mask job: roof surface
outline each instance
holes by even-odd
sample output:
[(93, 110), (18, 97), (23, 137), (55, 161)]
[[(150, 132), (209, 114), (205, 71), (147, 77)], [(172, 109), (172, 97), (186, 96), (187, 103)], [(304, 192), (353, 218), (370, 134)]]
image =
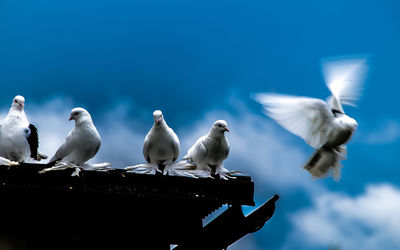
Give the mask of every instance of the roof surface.
[[(53, 240), (59, 242), (66, 237), (70, 240), (76, 238), (100, 235), (118, 236), (120, 244), (133, 240), (138, 244), (143, 241), (147, 241), (156, 235), (160, 243), (177, 244), (194, 233), (199, 232), (202, 227), (202, 219), (223, 205), (254, 205), (253, 197), (254, 185), (250, 177), (239, 177), (227, 181), (208, 178), (204, 179), (196, 179), (185, 177), (135, 174), (120, 170), (111, 170), (107, 172), (87, 171), (81, 171), (79, 176), (70, 176), (74, 170), (70, 169), (47, 172), (39, 175), (39, 171), (48, 166), (41, 164), (23, 164), (19, 166), (0, 166), (0, 196), (3, 204), (0, 208), (0, 219), (4, 228), (12, 228), (33, 236), (37, 231), (38, 226), (47, 228)], [(105, 239), (95, 241), (99, 244), (112, 244), (115, 248), (115, 240), (109, 242)]]

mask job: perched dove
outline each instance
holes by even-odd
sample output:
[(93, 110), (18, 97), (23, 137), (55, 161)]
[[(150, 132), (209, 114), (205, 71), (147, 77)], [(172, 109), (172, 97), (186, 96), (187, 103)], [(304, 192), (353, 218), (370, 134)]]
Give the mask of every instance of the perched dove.
[(275, 94), (257, 94), (254, 98), (264, 106), (267, 115), (274, 119), (278, 123), (289, 131), (301, 137), (311, 146), (317, 149), (303, 168), (307, 170), (316, 178), (325, 177), (329, 170), (333, 168), (333, 174), (337, 181), (340, 177), (340, 160), (343, 159), (346, 152), (345, 145), (350, 139), (358, 125), (356, 121), (345, 114), (342, 105), (345, 104), (354, 106), (360, 95), (361, 89), (367, 70), (367, 63), (365, 58), (353, 58), (355, 59), (325, 61), (323, 64), (323, 71), (326, 83), (331, 93), (331, 97), (326, 102), (322, 100), (318, 99)]
[(222, 120), (216, 120), (207, 135), (200, 137), (193, 146), (189, 149), (187, 154), (183, 157), (183, 161), (193, 162), (196, 166), (196, 170), (202, 170), (207, 172), (211, 175), (215, 174), (220, 176), (221, 178), (226, 179), (228, 178), (228, 171), (224, 168), (222, 163), (228, 156), (230, 148), (228, 140), (225, 136), (225, 132), (229, 132), (229, 130), (226, 121)]
[(147, 162), (153, 165), (158, 167), (159, 171), (166, 173), (168, 173), (170, 165), (175, 162), (179, 155), (180, 149), (180, 143), (178, 138), (174, 131), (167, 124), (160, 109), (153, 112), (154, 123), (152, 127), (146, 136), (144, 142), (143, 150), (143, 154)]
[(84, 165), (84, 163), (95, 156), (99, 149), (101, 144), (101, 139), (99, 134), (96, 128), (93, 123), (92, 119), (89, 113), (85, 109), (81, 108), (75, 108), (71, 110), (71, 114), (69, 120), (75, 120), (75, 125), (74, 129), (70, 131), (63, 144), (59, 148), (49, 162), (50, 164), (58, 161), (70, 163), (80, 166)]
[(39, 143), (38, 132), (35, 126), (29, 123), (24, 111), (25, 99), (23, 96), (17, 95), (13, 100), (11, 107), (8, 114), (1, 125), (0, 130), (0, 156), (8, 159), (12, 161), (23, 162), (29, 160), (29, 157), (39, 161), (48, 157), (39, 153), (38, 150)]

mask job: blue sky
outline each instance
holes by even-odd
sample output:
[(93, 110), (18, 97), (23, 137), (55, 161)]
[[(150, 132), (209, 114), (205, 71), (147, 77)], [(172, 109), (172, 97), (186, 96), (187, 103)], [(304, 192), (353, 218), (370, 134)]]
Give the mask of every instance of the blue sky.
[[(163, 1), (157, 0), (141, 1), (129, 0), (103, 1), (83, 0), (55, 1), (45, 0), (20, 2), (4, 0), (0, 2), (0, 105), (3, 117), (15, 95), (20, 94), (27, 98), (26, 109), (30, 121), (39, 127), (42, 152), (51, 155), (73, 125), (67, 121), (69, 110), (80, 105), (90, 111), (103, 139), (102, 148), (94, 161), (112, 161), (116, 167), (143, 161), (141, 150), (143, 139), (152, 122), (151, 114), (154, 109), (162, 109), (168, 123), (180, 136), (182, 156), (199, 135), (205, 134), (215, 119), (226, 119), (230, 127), (231, 154), (225, 164), (228, 169), (240, 169), (252, 175), (256, 184), (256, 200), (258, 205), (275, 193), (280, 193), (277, 213), (262, 230), (245, 238), (232, 247), (238, 249), (328, 249), (335, 246), (344, 249), (400, 249), (400, 229), (393, 221), (399, 221), (400, 191), (397, 158), (400, 141), (400, 123), (397, 94), (400, 90), (399, 60), (400, 56), (400, 1), (323, 1), (319, 0), (291, 1)], [(262, 114), (261, 107), (250, 98), (252, 93), (270, 91), (323, 98), (330, 95), (323, 82), (320, 63), (323, 58), (353, 54), (370, 54), (370, 69), (363, 96), (357, 108), (345, 107), (347, 113), (359, 121), (359, 129), (348, 146), (348, 159), (343, 162), (341, 182), (335, 182), (331, 179), (313, 180), (300, 168), (312, 151), (303, 141), (283, 129)]]

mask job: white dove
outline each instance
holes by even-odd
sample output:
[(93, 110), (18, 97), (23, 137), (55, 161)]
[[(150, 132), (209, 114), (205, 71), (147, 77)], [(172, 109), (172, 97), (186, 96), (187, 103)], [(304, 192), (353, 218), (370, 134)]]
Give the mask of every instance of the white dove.
[(303, 168), (307, 170), (316, 178), (325, 177), (329, 170), (333, 168), (333, 175), (337, 181), (340, 177), (340, 160), (344, 158), (344, 153), (346, 153), (345, 145), (350, 139), (358, 125), (356, 121), (345, 114), (341, 104), (345, 104), (355, 106), (355, 101), (358, 100), (367, 70), (367, 63), (365, 58), (355, 58), (351, 59), (347, 59), (327, 61), (323, 62), (323, 71), (326, 83), (331, 93), (331, 97), (326, 102), (322, 100), (318, 99), (275, 94), (256, 94), (255, 99), (264, 106), (267, 115), (289, 131), (301, 137), (311, 146), (317, 149)]
[(144, 142), (143, 151), (143, 155), (147, 162), (158, 167), (158, 170), (165, 173), (169, 173), (169, 168), (171, 164), (175, 162), (179, 155), (180, 151), (180, 143), (178, 137), (173, 130), (167, 124), (161, 111), (157, 110), (153, 112), (153, 116), (154, 122), (152, 127), (146, 136)]
[(101, 144), (101, 138), (96, 128), (93, 123), (92, 119), (89, 113), (85, 109), (77, 107), (71, 110), (71, 114), (69, 120), (75, 120), (75, 126), (70, 132), (66, 138), (63, 144), (59, 147), (54, 156), (50, 159), (49, 164), (51, 164), (60, 161), (74, 164), (78, 166), (82, 166), (87, 161), (95, 156), (99, 149)]
[(229, 178), (228, 172), (223, 166), (223, 162), (228, 156), (230, 148), (229, 143), (224, 133), (229, 131), (226, 121), (222, 120), (216, 120), (207, 135), (200, 137), (192, 147), (188, 150), (187, 154), (183, 157), (183, 161), (193, 162), (196, 170), (205, 171), (210, 175), (219, 175), (223, 179)]
[(35, 126), (29, 123), (24, 111), (25, 99), (23, 96), (17, 95), (13, 100), (11, 107), (8, 114), (1, 125), (0, 130), (0, 156), (13, 161), (22, 162), (29, 160), (29, 157), (39, 161), (48, 157), (38, 152), (39, 141), (38, 132)]

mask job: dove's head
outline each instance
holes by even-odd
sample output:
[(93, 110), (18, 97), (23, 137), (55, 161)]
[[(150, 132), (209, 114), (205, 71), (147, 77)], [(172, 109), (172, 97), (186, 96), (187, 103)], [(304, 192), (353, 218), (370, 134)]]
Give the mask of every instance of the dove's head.
[(160, 123), (163, 119), (163, 115), (161, 111), (159, 110), (155, 110), (153, 113), (153, 117), (155, 125), (156, 124), (160, 124)]
[(18, 95), (13, 99), (12, 108), (15, 109), (22, 111), (24, 108), (25, 98), (22, 96)]
[(214, 135), (222, 135), (225, 133), (223, 132), (228, 132), (230, 131), (227, 125), (227, 122), (223, 120), (218, 120), (216, 121), (215, 121), (211, 129), (211, 133)]
[(355, 119), (352, 118), (346, 115), (343, 115), (338, 118), (339, 125), (340, 124), (345, 128), (353, 133), (354, 133), (358, 126), (358, 124)]
[(89, 112), (82, 108), (78, 107), (73, 109), (72, 108), (69, 120), (75, 120), (75, 124), (77, 125), (82, 123), (86, 121), (90, 121), (91, 122), (92, 120), (90, 115)]

